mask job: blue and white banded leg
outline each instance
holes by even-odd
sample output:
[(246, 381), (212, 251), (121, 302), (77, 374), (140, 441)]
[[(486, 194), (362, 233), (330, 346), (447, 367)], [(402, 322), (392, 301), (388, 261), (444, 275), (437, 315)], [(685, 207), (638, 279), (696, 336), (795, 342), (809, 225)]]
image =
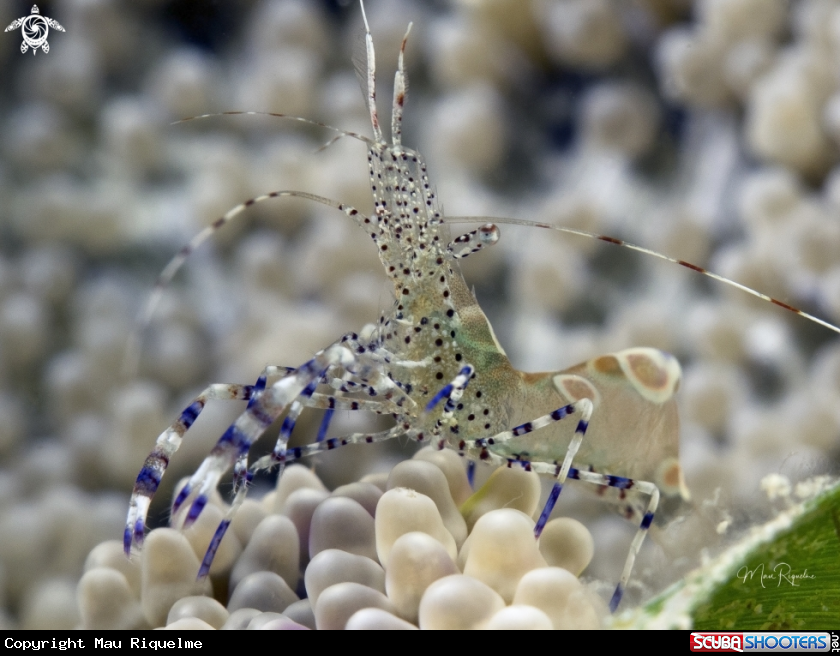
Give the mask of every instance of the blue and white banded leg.
[[(284, 444), (276, 447), (272, 453), (262, 457), (245, 470), (235, 473), (235, 497), (226, 515), (217, 528), (205, 554), (198, 575), (198, 579), (207, 576), (222, 540), (239, 508), (245, 500), (248, 486), (257, 472), (270, 469), (276, 466), (283, 468), (288, 464), (316, 454), (332, 450), (351, 444), (370, 444), (382, 442), (404, 435), (404, 428), (400, 425), (378, 433), (358, 433), (345, 436), (332, 438), (306, 445), (286, 449)], [(236, 463), (239, 468), (242, 459)]]
[[(620, 580), (610, 602), (610, 611), (614, 613), (621, 601), (632, 571), (635, 560), (654, 518), (660, 497), (659, 489), (654, 483), (618, 476), (588, 471), (579, 470), (572, 468), (568, 474), (569, 478), (586, 482), (599, 486), (606, 486), (625, 491), (632, 489), (648, 495), (649, 499), (646, 509), (639, 522), (639, 526), (631, 544), (625, 563)], [(540, 474), (547, 463), (532, 463), (532, 467)]]
[[(316, 444), (295, 449), (292, 460), (353, 443), (370, 443), (390, 439), (402, 433), (402, 428), (395, 427), (381, 434), (356, 434), (341, 438), (324, 439), (334, 409), (358, 410), (363, 409), (380, 414), (398, 412), (406, 396), (399, 390), (402, 395), (396, 402), (392, 401), (394, 385), (388, 382), (385, 387), (389, 392), (381, 399), (345, 399), (315, 393), (318, 384), (329, 379), (329, 371), (338, 366), (347, 366), (347, 362), (339, 365), (331, 365), (318, 379), (311, 382), (294, 401), (281, 427), (277, 442), (271, 454), (262, 457), (249, 467), (247, 463), (247, 451), (243, 452), (235, 463), (234, 488), (234, 498), (226, 516), (217, 528), (203, 559), (199, 574), (199, 579), (207, 575), (223, 538), (235, 514), (246, 498), (249, 486), (255, 475), (262, 470), (269, 470), (276, 465), (283, 468), (288, 461), (286, 448), (297, 420), (305, 407), (323, 408), (327, 411), (320, 427)], [(355, 333), (341, 339), (340, 344), (351, 347), (357, 344)], [(174, 514), (189, 493), (182, 491), (173, 508)], [(349, 383), (354, 374), (348, 369), (340, 380)], [(371, 395), (376, 396), (375, 388), (367, 386)], [(259, 397), (255, 393), (252, 403), (256, 403)]]
[[(305, 407), (323, 407), (329, 411), (337, 408), (353, 410), (365, 409), (380, 413), (392, 413), (398, 410), (398, 406), (388, 398), (364, 400), (344, 399), (321, 395), (313, 402), (318, 383), (328, 379), (331, 370), (340, 367), (348, 368), (359, 361), (346, 348), (347, 340), (342, 339), (343, 346), (336, 345), (331, 348), (343, 348), (351, 360), (330, 364), (317, 378), (313, 378), (294, 400), (282, 425), (279, 436), (272, 453), (260, 458), (248, 468), (247, 463), (247, 448), (241, 453), (235, 464), (234, 499), (225, 517), (217, 528), (202, 561), (199, 573), (199, 579), (207, 575), (223, 538), (230, 525), (235, 514), (246, 498), (249, 485), (256, 473), (277, 466), (284, 467), (289, 460), (286, 456), (288, 443), (299, 416)], [(313, 445), (295, 449), (295, 460), (308, 455), (353, 443), (368, 443), (390, 439), (404, 432), (403, 427), (395, 427), (389, 431), (379, 434), (357, 434), (342, 438), (333, 438), (317, 442)], [(206, 479), (184, 522), (186, 528), (198, 517), (206, 502), (207, 495), (218, 483), (218, 476), (206, 492)], [(181, 502), (189, 496), (190, 480), (173, 507), (173, 513), (177, 512)], [(255, 393), (243, 416), (247, 415), (251, 407), (261, 402), (261, 395)], [(325, 432), (328, 421), (324, 421), (320, 432)], [(270, 422), (261, 429), (260, 434), (267, 428)], [(198, 503), (203, 500), (199, 508), (194, 512)], [(200, 469), (193, 478), (202, 474)], [(259, 435), (251, 439), (251, 445)], [(390, 391), (394, 385), (388, 385)]]
[(258, 472), (269, 470), (275, 466), (283, 467), (287, 460), (287, 445), (300, 415), (305, 408), (325, 409), (327, 411), (320, 427), (316, 444), (323, 443), (323, 448), (311, 449), (311, 453), (327, 450), (350, 443), (345, 440), (355, 437), (324, 440), (331, 416), (335, 409), (348, 410), (364, 410), (380, 414), (392, 414), (400, 410), (393, 402), (364, 399), (360, 400), (339, 398), (327, 395), (316, 395), (317, 382), (313, 382), (303, 390), (301, 394), (292, 404), (281, 426), (277, 441), (271, 453), (264, 456), (248, 466), (246, 458), (237, 462), (236, 467), (244, 467), (239, 478), (234, 478), (234, 498), (231, 508), (233, 514), (244, 501), (247, 493), (247, 486)]
[(180, 447), (185, 433), (194, 423), (209, 400), (250, 400), (258, 387), (265, 384), (266, 378), (285, 372), (287, 368), (271, 366), (263, 371), (256, 385), (222, 384), (211, 385), (198, 395), (182, 412), (176, 421), (161, 433), (157, 439), (154, 448), (145, 461), (136, 479), (129, 506), (123, 540), (125, 553), (130, 556), (132, 545), (142, 545), (148, 512), (152, 499), (158, 488), (171, 459)]
[[(287, 416), (284, 420), (272, 453), (262, 457), (250, 466), (250, 470), (255, 473), (261, 470), (267, 470), (276, 465), (283, 463), (287, 450), (286, 446), (289, 441), (297, 420), (304, 407), (323, 409), (327, 411), (319, 428), (316, 444), (324, 443), (327, 430), (334, 410), (364, 410), (379, 414), (391, 414), (399, 412), (400, 408), (396, 404), (386, 400), (366, 399), (358, 400), (321, 395), (316, 400), (314, 392), (315, 384), (306, 388), (299, 398), (293, 403)], [(338, 437), (325, 442), (334, 443)]]
[[(660, 497), (659, 489), (654, 483), (613, 475), (570, 468), (567, 474), (568, 479), (584, 481), (601, 487), (610, 487), (623, 491), (633, 489), (649, 496), (647, 506), (639, 521), (639, 526), (630, 546), (620, 578), (609, 604), (610, 612), (615, 612), (621, 601), (628, 582), (638, 553), (653, 521)], [(518, 466), (537, 473), (559, 476), (563, 465), (539, 462), (530, 462), (517, 456), (505, 457), (490, 453), (488, 459), (491, 463), (499, 465)]]
[[(200, 579), (206, 577), (209, 573), (219, 547), (236, 513), (245, 500), (256, 470), (248, 465), (248, 449), (240, 453), (234, 465), (233, 487), (234, 499), (225, 516), (217, 527), (205, 553), (197, 577)], [(276, 456), (278, 452), (282, 454), (294, 428), (297, 420), (304, 407), (301, 401), (310, 399), (318, 385), (317, 379), (305, 387), (298, 398), (294, 400), (289, 411), (282, 424), (277, 444), (271, 455), (265, 457), (276, 463)], [(173, 515), (177, 512), (189, 492), (184, 492), (189, 486), (189, 482), (181, 492), (173, 505)]]
[(593, 405), (590, 399), (584, 398), (566, 407), (567, 410), (572, 408), (581, 412), (582, 416), (577, 425), (573, 438), (568, 447), (562, 464), (556, 475), (556, 479), (542, 512), (535, 526), (535, 538), (540, 536), (558, 499), (571, 467), (573, 459), (576, 455), (585, 436), (593, 410)]
[[(502, 445), (510, 440), (530, 433), (562, 420), (579, 411), (581, 416), (576, 427), (574, 435), (568, 447), (562, 464), (553, 474), (556, 480), (534, 529), (535, 537), (539, 538), (558, 499), (571, 467), (573, 460), (577, 453), (584, 438), (590, 422), (594, 406), (589, 398), (584, 398), (521, 425), (488, 438), (481, 438), (474, 440), (462, 440), (458, 446), (459, 454), (485, 461), (489, 460), (496, 461), (489, 449), (495, 445)], [(521, 465), (527, 470), (532, 470), (535, 464), (525, 459)], [(518, 462), (517, 458), (508, 458), (506, 463)]]
[(188, 527), (197, 519), (207, 502), (209, 494), (217, 485), (222, 475), (241, 458), (243, 454), (247, 454), (251, 446), (265, 431), (312, 383), (320, 380), (332, 366), (351, 366), (355, 358), (345, 347), (335, 344), (317, 355), (294, 372), (267, 386), (263, 392), (252, 397), (246, 409), (226, 431), (181, 492), (173, 505), (173, 514), (190, 498), (194, 498), (184, 521), (184, 528)]
[(435, 396), (427, 403), (424, 412), (427, 413), (434, 409), (442, 400), (446, 399), (443, 412), (437, 423), (437, 428), (450, 423), (454, 415), (454, 411), (475, 371), (472, 365), (466, 364), (461, 369), (456, 377), (449, 383), (439, 390)]

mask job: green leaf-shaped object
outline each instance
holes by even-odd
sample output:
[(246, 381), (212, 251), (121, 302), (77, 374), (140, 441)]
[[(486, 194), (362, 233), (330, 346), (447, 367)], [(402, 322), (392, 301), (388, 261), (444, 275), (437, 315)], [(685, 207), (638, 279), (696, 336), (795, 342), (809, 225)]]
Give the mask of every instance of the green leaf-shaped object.
[(692, 628), (702, 630), (824, 630), (840, 626), (840, 483), (833, 483), (813, 498), (785, 511), (766, 524), (753, 528), (750, 533), (711, 562), (692, 572), (642, 607), (620, 614), (613, 622), (614, 628)]

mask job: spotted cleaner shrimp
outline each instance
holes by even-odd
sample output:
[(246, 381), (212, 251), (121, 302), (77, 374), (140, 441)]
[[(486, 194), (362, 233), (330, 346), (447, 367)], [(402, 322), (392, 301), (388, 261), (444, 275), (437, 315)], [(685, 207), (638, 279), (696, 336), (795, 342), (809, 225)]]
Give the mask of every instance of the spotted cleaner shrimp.
[[(248, 401), (247, 408), (228, 429), (173, 501), (173, 515), (184, 513), (184, 528), (196, 521), (222, 477), (232, 466), (234, 473), (234, 499), (205, 553), (198, 576), (206, 576), (217, 550), (256, 473), (349, 444), (381, 442), (401, 437), (441, 449), (450, 448), (471, 461), (524, 469), (553, 477), (555, 482), (534, 529), (538, 538), (568, 478), (612, 490), (626, 517), (638, 526), (609, 607), (618, 608), (638, 554), (662, 498), (689, 499), (678, 458), (679, 426), (675, 397), (682, 373), (675, 357), (652, 348), (632, 348), (604, 355), (559, 372), (525, 373), (513, 368), (479, 304), (460, 273), (458, 261), (496, 243), (501, 236), (497, 224), (524, 225), (598, 239), (676, 263), (775, 304), (840, 333), (836, 327), (777, 300), (691, 264), (610, 237), (530, 221), (481, 217), (444, 217), (421, 155), (401, 144), (402, 118), (407, 85), (403, 57), (411, 25), (402, 40), (394, 86), (390, 143), (384, 138), (376, 106), (374, 46), (365, 16), (367, 102), (374, 139), (298, 117), (271, 114), (316, 125), (366, 143), (374, 212), (369, 216), (344, 203), (300, 191), (275, 191), (241, 203), (192, 239), (164, 269), (141, 321), (146, 324), (163, 290), (194, 249), (250, 206), (276, 197), (306, 198), (342, 212), (370, 235), (394, 289), (395, 301), (370, 334), (347, 333), (299, 367), (267, 366), (253, 385), (213, 384), (203, 391), (159, 437), (136, 479), (123, 537), (126, 554), (142, 545), (149, 506), (172, 456), (208, 401), (221, 398)], [(336, 409), (361, 410), (392, 416), (395, 424), (387, 430), (325, 439), (329, 422)], [(296, 421), (306, 407), (326, 410), (315, 443), (293, 448), (287, 446)], [(249, 464), (250, 446), (286, 412), (273, 452)], [(449, 225), (478, 222), (483, 226), (451, 240)]]

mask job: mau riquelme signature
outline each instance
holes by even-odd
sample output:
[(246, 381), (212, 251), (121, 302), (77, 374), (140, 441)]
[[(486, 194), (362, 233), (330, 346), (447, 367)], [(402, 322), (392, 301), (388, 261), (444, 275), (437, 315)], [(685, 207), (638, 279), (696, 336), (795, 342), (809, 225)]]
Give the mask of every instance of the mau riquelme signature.
[(768, 587), (764, 582), (775, 582), (775, 587), (780, 587), (783, 581), (797, 588), (802, 580), (811, 580), (816, 578), (816, 576), (808, 573), (807, 568), (800, 574), (794, 573), (790, 565), (781, 561), (770, 572), (765, 572), (765, 564), (761, 564), (751, 570), (746, 566), (742, 566), (736, 574), (737, 578), (741, 578), (743, 583), (756, 577), (760, 581), (762, 588)]

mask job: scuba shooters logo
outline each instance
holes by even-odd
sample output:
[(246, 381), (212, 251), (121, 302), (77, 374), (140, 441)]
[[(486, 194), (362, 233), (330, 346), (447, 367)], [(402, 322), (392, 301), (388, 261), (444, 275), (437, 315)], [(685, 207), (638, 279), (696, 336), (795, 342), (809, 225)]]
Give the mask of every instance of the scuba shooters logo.
[(821, 652), (839, 651), (837, 633), (831, 632), (692, 632), (690, 636), (690, 651), (695, 652)]

